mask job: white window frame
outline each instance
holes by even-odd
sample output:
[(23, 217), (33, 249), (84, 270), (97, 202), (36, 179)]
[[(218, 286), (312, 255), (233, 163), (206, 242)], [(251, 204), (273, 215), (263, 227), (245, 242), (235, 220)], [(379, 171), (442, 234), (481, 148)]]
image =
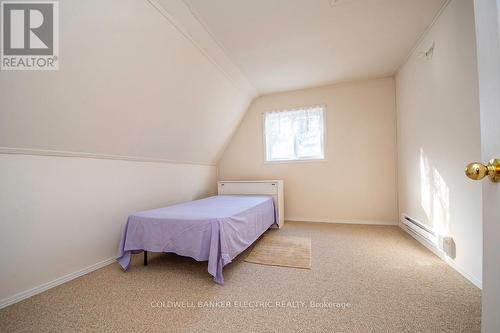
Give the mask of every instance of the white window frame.
[[(284, 108), (286, 109), (272, 110), (262, 112), (262, 128), (261, 126), (262, 134), (263, 158), (263, 164), (276, 164), (299, 163), (308, 163), (327, 162), (327, 104), (318, 104), (316, 105), (308, 105), (296, 107)], [(288, 160), (274, 160), (268, 161), (267, 158), (266, 131), (266, 114), (273, 112), (280, 112), (295, 111), (302, 110), (316, 107), (321, 107), (323, 110), (323, 158), (298, 159)]]

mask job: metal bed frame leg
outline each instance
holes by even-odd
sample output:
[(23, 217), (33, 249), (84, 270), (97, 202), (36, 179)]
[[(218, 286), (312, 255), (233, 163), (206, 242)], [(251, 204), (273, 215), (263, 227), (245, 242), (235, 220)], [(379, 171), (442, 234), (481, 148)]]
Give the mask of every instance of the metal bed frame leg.
[(144, 251), (144, 266), (147, 266), (148, 264), (148, 256), (147, 258), (148, 252), (146, 251)]

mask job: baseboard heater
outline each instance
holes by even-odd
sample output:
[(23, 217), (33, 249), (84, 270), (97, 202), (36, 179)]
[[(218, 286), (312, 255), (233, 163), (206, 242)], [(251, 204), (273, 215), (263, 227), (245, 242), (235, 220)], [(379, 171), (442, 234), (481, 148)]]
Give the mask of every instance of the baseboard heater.
[(437, 237), (436, 233), (430, 228), (421, 223), (414, 219), (408, 216), (403, 214), (402, 218), (403, 216), (402, 222), (405, 226), (409, 232), (413, 233), (433, 243), (436, 243)]

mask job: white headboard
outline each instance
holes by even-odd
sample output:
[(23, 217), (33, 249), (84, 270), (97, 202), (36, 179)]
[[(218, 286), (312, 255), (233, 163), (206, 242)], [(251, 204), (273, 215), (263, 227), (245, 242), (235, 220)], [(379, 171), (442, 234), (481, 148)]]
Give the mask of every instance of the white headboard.
[(265, 195), (272, 196), (278, 215), (278, 227), (282, 227), (284, 223), (284, 205), (283, 184), (283, 180), (259, 180), (257, 181), (218, 181), (218, 194), (223, 195)]

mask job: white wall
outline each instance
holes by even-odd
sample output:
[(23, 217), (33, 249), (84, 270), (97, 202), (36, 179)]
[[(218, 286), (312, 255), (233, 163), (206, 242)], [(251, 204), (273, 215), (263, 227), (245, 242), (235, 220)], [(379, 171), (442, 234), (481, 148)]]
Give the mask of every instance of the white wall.
[(113, 257), (117, 254), (119, 242), (128, 215), (136, 211), (151, 209), (206, 196), (215, 193), (216, 170), (214, 166), (124, 161), (100, 159), (18, 155), (0, 155), (0, 301), (12, 296)]
[[(474, 183), (464, 176), (464, 167), (471, 161), (480, 160), (480, 135), (478, 89), (473, 2), (468, 0), (454, 0), (449, 3), (440, 16), (396, 76), (398, 133), (399, 213), (405, 213), (434, 228), (438, 233), (453, 236), (456, 248), (456, 258), (448, 258), (454, 266), (479, 285), (481, 280), (482, 241), (481, 186), (479, 182)], [(422, 52), (426, 51), (433, 41), (435, 45), (433, 57), (429, 60), (421, 56)]]
[[(116, 255), (119, 241), (127, 215), (135, 211), (154, 208), (215, 193), (216, 168), (215, 164), (252, 98), (252, 93), (205, 52), (152, 1), (118, 0), (87, 0), (83, 1), (60, 1), (60, 71), (0, 71), (0, 307), (10, 297), (102, 262)], [(147, 160), (163, 160), (173, 163), (152, 163)], [(38, 155), (66, 155), (71, 157), (34, 156)], [(136, 161), (115, 160), (119, 157)], [(86, 158), (96, 155), (102, 159)]]
[(60, 71), (0, 71), (0, 147), (54, 150), (158, 158), (177, 161), (215, 164), (232, 132), (237, 126), (253, 95), (234, 81), (154, 7), (148, 1), (124, 0), (92, 0), (76, 1), (60, 1)]
[[(395, 156), (395, 107), (394, 82), (392, 78), (380, 79), (341, 84), (268, 95), (256, 99), (251, 105), (230, 144), (225, 151), (219, 165), (219, 179), (224, 180), (249, 179), (283, 179), (285, 194), (285, 218), (309, 221), (380, 223), (393, 223), (397, 222)], [(326, 104), (326, 149), (327, 161), (264, 164), (263, 128), (262, 113), (273, 110), (316, 104)]]

